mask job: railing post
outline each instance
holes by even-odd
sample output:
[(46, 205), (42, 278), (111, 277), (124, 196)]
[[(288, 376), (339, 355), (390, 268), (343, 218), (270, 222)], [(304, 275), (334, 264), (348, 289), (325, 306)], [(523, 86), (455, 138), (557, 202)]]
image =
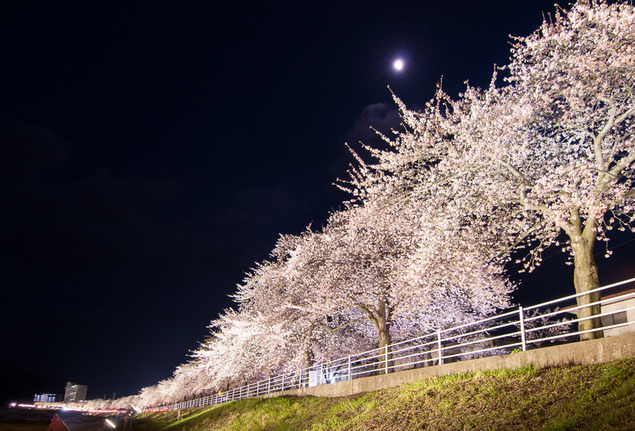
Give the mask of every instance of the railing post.
[(259, 394), (259, 382), (260, 381), (256, 382), (256, 396), (260, 395)]
[(349, 355), (348, 358), (348, 381), (351, 381), (352, 379), (352, 374), (351, 359), (351, 355)]
[(267, 394), (270, 394), (271, 392), (271, 377), (269, 377), (268, 382), (268, 387)]
[(437, 335), (438, 341), (437, 339), (438, 349), (439, 365), (442, 365), (443, 363), (442, 348), (441, 331), (439, 328), (437, 331)]
[(388, 346), (387, 344), (384, 348), (385, 360), (385, 374), (387, 374), (389, 373), (388, 364)]
[(526, 341), (526, 335), (525, 328), (524, 317), (523, 306), (519, 307), (519, 318), (520, 328), (522, 347), (522, 351), (526, 351), (526, 346), (527, 348)]
[(281, 391), (284, 391), (285, 375), (283, 372), (282, 376), (281, 387)]

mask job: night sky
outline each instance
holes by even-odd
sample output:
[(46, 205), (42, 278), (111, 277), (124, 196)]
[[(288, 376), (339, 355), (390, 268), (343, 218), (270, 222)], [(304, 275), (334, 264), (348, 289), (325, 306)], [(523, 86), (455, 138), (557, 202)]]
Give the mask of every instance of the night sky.
[[(458, 0), (451, 2), (418, 1), (306, 3), (187, 1), (68, 2), (22, 1), (0, 3), (0, 234), (1, 254), (0, 345), (0, 399), (31, 398), (35, 392), (62, 394), (66, 380), (88, 385), (88, 398), (130, 395), (169, 376), (206, 335), (208, 322), (232, 304), (227, 296), (255, 262), (266, 259), (280, 233), (298, 234), (310, 223), (319, 228), (347, 196), (331, 185), (352, 160), (343, 143), (375, 142), (370, 125), (385, 131), (399, 124), (388, 86), (411, 107), (422, 106), (432, 95), (441, 76), (445, 90), (455, 95), (469, 82), (486, 87), (495, 63), (505, 64), (509, 52), (508, 35), (527, 35), (541, 24), (543, 11), (552, 11), (553, 0)], [(562, 273), (570, 284), (571, 271), (558, 254), (519, 291), (518, 300), (539, 298), (540, 292), (553, 292), (553, 284)], [(612, 259), (615, 270), (603, 272), (605, 282), (627, 278), (626, 237)], [(397, 74), (390, 65), (398, 55), (405, 59), (405, 69)]]

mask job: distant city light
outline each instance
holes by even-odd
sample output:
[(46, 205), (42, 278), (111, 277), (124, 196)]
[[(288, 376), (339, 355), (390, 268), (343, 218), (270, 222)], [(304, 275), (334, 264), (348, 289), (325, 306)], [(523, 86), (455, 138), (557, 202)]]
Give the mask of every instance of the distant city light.
[(405, 62), (401, 59), (396, 59), (393, 63), (393, 69), (399, 72), (403, 70), (405, 65)]

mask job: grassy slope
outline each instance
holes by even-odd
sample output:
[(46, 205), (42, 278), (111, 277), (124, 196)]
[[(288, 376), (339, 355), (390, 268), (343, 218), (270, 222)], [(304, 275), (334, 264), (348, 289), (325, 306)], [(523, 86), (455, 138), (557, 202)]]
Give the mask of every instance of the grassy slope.
[(241, 400), (212, 408), (181, 411), (181, 420), (177, 420), (176, 412), (155, 414), (136, 421), (133, 431), (239, 430), (244, 431), (267, 430), (383, 430), (535, 430), (635, 430), (635, 358), (602, 365), (541, 369), (529, 367), (518, 370), (505, 370), (428, 379), (376, 392), (337, 398), (289, 397)]

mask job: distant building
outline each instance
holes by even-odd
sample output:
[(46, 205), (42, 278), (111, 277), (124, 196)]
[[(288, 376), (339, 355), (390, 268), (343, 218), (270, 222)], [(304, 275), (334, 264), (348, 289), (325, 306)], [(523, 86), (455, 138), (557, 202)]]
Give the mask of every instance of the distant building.
[(34, 398), (34, 402), (55, 402), (56, 396), (55, 394), (35, 394)]
[[(605, 314), (601, 319), (602, 327), (607, 328), (603, 330), (603, 335), (607, 337), (620, 335), (626, 333), (635, 332), (635, 288), (631, 288), (620, 286), (616, 289), (612, 289), (602, 294), (601, 314)], [(561, 310), (576, 307), (575, 306), (566, 307)], [(577, 310), (571, 312), (577, 316)]]
[(87, 392), (87, 385), (81, 385), (71, 382), (67, 382), (65, 390), (64, 402), (72, 402), (85, 401)]
[(604, 336), (614, 336), (635, 331), (635, 305), (635, 288), (634, 288), (610, 295), (603, 296), (601, 300), (606, 301), (602, 306), (602, 313), (615, 312), (601, 318), (603, 327), (610, 327), (616, 325), (626, 325), (604, 330)]

